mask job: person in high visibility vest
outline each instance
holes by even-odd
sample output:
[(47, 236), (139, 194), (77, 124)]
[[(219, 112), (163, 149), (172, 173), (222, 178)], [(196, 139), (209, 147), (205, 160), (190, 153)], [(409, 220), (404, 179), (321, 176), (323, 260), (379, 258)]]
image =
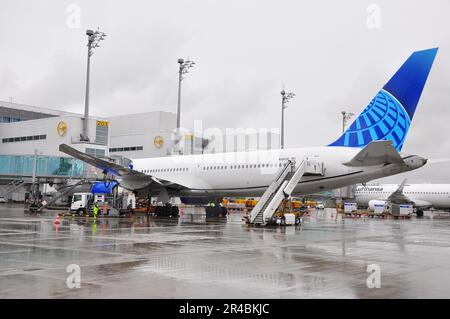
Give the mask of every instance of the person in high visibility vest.
[(97, 202), (95, 202), (93, 207), (93, 211), (94, 219), (96, 219), (98, 214), (99, 208)]

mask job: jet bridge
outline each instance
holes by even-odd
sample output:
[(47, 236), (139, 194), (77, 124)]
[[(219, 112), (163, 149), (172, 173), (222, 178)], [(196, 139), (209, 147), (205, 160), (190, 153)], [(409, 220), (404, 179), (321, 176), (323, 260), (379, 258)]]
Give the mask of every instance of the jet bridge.
[(297, 167), (295, 160), (288, 160), (286, 164), (277, 172), (274, 179), (256, 205), (253, 209), (250, 214), (249, 222), (252, 224), (265, 225), (272, 220), (272, 218), (283, 200), (290, 197), (295, 187), (303, 176), (308, 175), (323, 175), (323, 163), (305, 158)]

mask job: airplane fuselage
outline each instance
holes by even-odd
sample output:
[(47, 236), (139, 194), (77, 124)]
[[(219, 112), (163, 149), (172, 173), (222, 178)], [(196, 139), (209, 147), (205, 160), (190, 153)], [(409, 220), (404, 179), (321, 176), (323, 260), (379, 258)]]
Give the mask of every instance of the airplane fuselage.
[[(414, 202), (416, 206), (421, 207), (431, 206), (437, 209), (450, 209), (450, 184), (411, 184), (404, 186), (403, 193), (406, 197)], [(376, 185), (358, 186), (355, 190), (355, 198), (358, 204), (366, 207), (371, 200), (386, 200), (394, 192), (398, 189), (399, 185), (395, 184), (385, 184), (381, 185)]]
[(133, 161), (134, 169), (138, 171), (162, 180), (167, 180), (185, 187), (177, 190), (177, 195), (182, 196), (260, 196), (272, 181), (276, 173), (287, 159), (293, 160), (298, 164), (304, 159), (323, 166), (322, 174), (315, 174), (303, 176), (294, 190), (294, 194), (306, 194), (338, 188), (351, 184), (365, 182), (382, 177), (388, 176), (415, 169), (424, 165), (426, 161), (417, 156), (404, 156), (405, 163), (398, 163), (357, 167), (345, 165), (362, 149), (349, 147), (314, 147), (312, 148), (297, 148), (277, 150), (194, 155), (157, 158), (137, 159)]

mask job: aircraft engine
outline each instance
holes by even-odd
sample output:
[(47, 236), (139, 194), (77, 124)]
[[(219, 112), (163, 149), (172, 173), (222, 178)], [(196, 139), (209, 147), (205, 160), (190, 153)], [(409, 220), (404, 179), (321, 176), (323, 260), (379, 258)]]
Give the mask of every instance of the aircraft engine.
[(380, 210), (383, 209), (383, 210), (387, 209), (388, 205), (388, 201), (380, 200), (370, 200), (368, 203), (368, 207), (370, 211)]

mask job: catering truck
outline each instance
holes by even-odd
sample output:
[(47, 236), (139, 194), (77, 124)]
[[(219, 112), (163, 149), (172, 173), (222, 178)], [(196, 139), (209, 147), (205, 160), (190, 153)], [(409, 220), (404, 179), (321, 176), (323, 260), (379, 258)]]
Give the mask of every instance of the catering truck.
[(71, 204), (70, 209), (72, 212), (76, 212), (80, 215), (87, 212), (89, 207), (93, 202), (94, 195), (91, 193), (74, 193), (72, 197), (72, 201)]
[(74, 193), (71, 204), (70, 209), (71, 212), (75, 212), (80, 215), (87, 213), (92, 213), (94, 203), (97, 203), (101, 211), (106, 214), (108, 213), (110, 208), (112, 205), (110, 195), (112, 192), (113, 188), (117, 186), (117, 182), (95, 182), (92, 187), (91, 192)]

